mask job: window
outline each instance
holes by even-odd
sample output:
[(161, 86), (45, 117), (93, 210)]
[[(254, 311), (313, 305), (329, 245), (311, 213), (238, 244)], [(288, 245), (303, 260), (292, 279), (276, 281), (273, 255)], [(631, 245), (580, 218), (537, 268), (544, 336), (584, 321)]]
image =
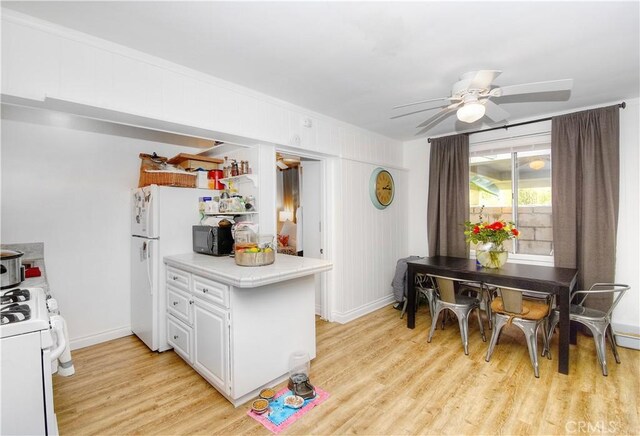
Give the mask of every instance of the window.
[(482, 210), (482, 220), (491, 222), (500, 219), (507, 221), (513, 221), (520, 232), (520, 238), (508, 241), (503, 245), (513, 253), (549, 257), (553, 255), (551, 185), (551, 164), (550, 135), (527, 135), (522, 137), (504, 139), (500, 141), (485, 141), (470, 146), (470, 222), (479, 221)]

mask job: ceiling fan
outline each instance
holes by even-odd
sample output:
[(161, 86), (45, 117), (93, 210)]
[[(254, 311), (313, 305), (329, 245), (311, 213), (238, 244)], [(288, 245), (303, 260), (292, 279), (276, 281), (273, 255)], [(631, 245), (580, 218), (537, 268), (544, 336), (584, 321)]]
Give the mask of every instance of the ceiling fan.
[(285, 170), (291, 168), (297, 167), (300, 163), (300, 159), (298, 157), (286, 155), (282, 155), (281, 153), (276, 153), (276, 166), (281, 170)]
[[(447, 102), (440, 105), (441, 110), (436, 114), (418, 125), (417, 128), (423, 127), (416, 135), (421, 135), (455, 112), (459, 120), (466, 123), (472, 123), (486, 116), (494, 122), (499, 122), (507, 119), (510, 114), (498, 106), (492, 99), (497, 99), (498, 103), (501, 97), (518, 95), (567, 91), (571, 90), (573, 83), (573, 79), (568, 79), (530, 83), (500, 87), (491, 84), (503, 72), (496, 70), (480, 70), (466, 73), (461, 76), (459, 81), (452, 85), (451, 96), (418, 101), (393, 107), (393, 109), (399, 109), (431, 102)], [(390, 118), (394, 119), (434, 109), (438, 106), (401, 114)]]

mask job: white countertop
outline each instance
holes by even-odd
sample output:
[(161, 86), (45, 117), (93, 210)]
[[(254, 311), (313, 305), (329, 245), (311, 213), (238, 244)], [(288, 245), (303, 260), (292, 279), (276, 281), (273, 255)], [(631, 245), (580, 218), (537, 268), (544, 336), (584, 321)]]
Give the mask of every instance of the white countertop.
[(332, 263), (325, 260), (294, 256), (281, 254), (277, 254), (275, 262), (270, 265), (255, 267), (237, 266), (233, 258), (227, 256), (217, 257), (194, 253), (165, 256), (163, 261), (168, 265), (194, 273), (230, 285), (242, 288), (251, 288), (284, 281), (326, 271), (332, 269)]
[(44, 243), (38, 242), (40, 243), (28, 243), (6, 244), (1, 245), (1, 249), (8, 249), (24, 253), (24, 256), (20, 258), (23, 266), (28, 264), (32, 267), (39, 267), (42, 276), (27, 278), (15, 287), (30, 287), (34, 288), (38, 287), (43, 289), (46, 295), (50, 295), (49, 287), (46, 275), (44, 256)]

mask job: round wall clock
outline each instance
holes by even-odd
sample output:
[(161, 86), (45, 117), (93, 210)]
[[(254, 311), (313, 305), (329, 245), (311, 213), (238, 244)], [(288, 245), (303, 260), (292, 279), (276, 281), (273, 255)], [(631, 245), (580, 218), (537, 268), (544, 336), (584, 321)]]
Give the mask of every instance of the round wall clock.
[(372, 173), (370, 179), (369, 188), (371, 201), (376, 208), (383, 209), (390, 205), (394, 199), (395, 189), (394, 181), (392, 175), (386, 170), (382, 168), (376, 168)]

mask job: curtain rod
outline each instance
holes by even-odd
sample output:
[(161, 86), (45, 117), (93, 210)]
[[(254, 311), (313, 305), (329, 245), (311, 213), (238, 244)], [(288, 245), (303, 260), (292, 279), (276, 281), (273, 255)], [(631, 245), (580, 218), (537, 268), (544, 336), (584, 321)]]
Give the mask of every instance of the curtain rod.
[[(552, 119), (551, 117), (544, 118), (533, 120), (512, 124), (501, 126), (485, 129), (469, 132), (463, 132), (463, 134), (469, 135), (478, 133), (491, 131), (501, 129), (507, 129), (511, 127), (515, 127), (539, 122), (548, 121)], [(624, 109), (626, 108), (626, 102), (621, 102), (623, 103), (618, 104), (618, 107)], [(430, 144), (432, 138), (428, 138), (427, 140)]]

